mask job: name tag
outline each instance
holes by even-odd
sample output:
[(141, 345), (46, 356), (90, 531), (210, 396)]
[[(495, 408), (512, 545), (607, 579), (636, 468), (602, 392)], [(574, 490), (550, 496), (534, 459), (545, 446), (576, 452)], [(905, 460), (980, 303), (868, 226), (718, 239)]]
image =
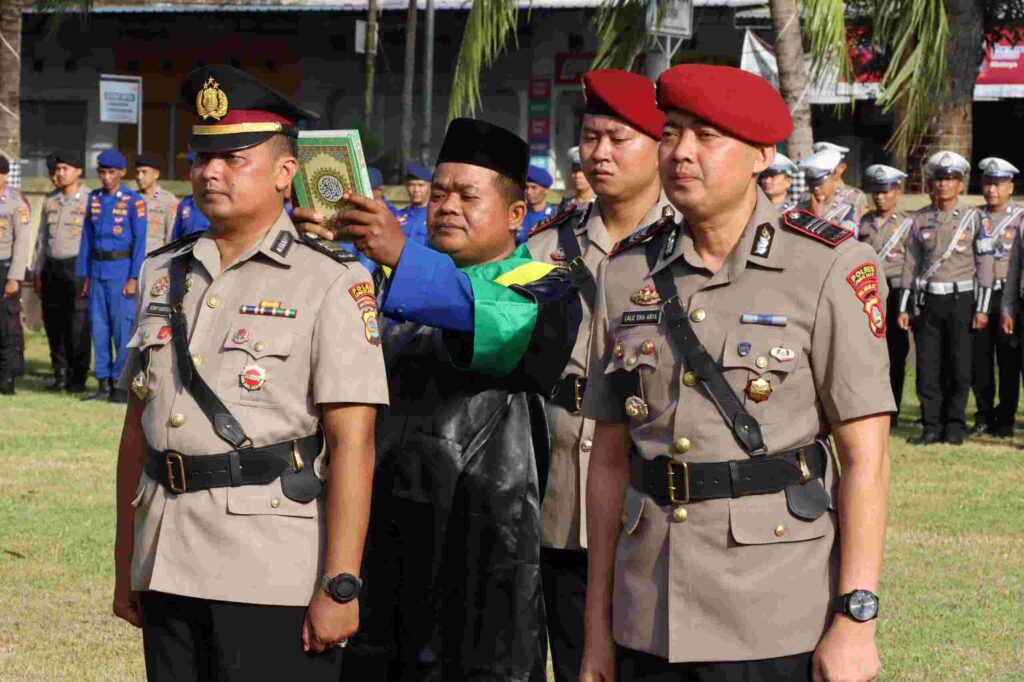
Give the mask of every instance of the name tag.
[(171, 304), (152, 302), (147, 307), (145, 313), (146, 315), (166, 317), (170, 317), (172, 310)]
[(660, 323), (661, 317), (661, 309), (655, 310), (646, 310), (626, 311), (622, 314), (621, 323), (622, 326), (633, 326), (651, 324), (656, 325)]

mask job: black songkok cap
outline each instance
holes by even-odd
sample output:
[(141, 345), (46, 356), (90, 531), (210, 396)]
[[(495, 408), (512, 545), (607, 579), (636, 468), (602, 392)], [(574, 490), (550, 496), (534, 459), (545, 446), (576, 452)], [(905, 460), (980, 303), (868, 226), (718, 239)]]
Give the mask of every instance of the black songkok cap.
[(276, 133), (296, 137), (298, 133), (298, 122), (304, 120), (314, 121), (320, 119), (318, 115), (296, 105), (283, 95), (248, 73), (227, 65), (212, 65), (196, 68), (187, 75), (181, 91), (183, 101), (196, 112), (202, 123), (193, 127), (190, 148), (197, 152), (218, 152), (240, 150), (260, 144)]
[(490, 169), (517, 182), (521, 188), (525, 188), (529, 159), (529, 145), (517, 135), (506, 129), (480, 120), (465, 118), (457, 118), (450, 122), (437, 159), (436, 166), (446, 162), (468, 164)]
[(84, 158), (80, 152), (72, 151), (60, 151), (52, 154), (54, 169), (56, 165), (62, 163), (80, 169), (84, 169)]
[(59, 162), (58, 153), (51, 153), (46, 157), (45, 161), (47, 170), (50, 175), (55, 174), (56, 166)]
[(143, 153), (136, 157), (135, 162), (135, 168), (149, 167), (158, 170), (162, 170), (162, 165), (160, 160), (156, 155), (149, 153)]

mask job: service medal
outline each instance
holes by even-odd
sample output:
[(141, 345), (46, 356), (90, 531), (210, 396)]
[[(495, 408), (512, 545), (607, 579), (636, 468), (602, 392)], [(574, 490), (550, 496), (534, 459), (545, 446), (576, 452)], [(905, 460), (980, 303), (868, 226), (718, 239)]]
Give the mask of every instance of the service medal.
[(648, 285), (640, 290), (631, 294), (630, 301), (637, 305), (646, 306), (651, 306), (660, 304), (661, 300), (657, 291), (652, 285)]
[(155, 282), (150, 291), (150, 295), (154, 297), (162, 296), (167, 290), (169, 286), (169, 278), (166, 274), (162, 276)]
[(157, 335), (157, 339), (161, 341), (165, 340), (171, 336), (171, 326), (162, 326)]
[(793, 360), (795, 357), (795, 352), (790, 349), (782, 347), (775, 347), (770, 350), (770, 355), (780, 362), (787, 362)]
[(625, 353), (623, 345), (620, 341), (616, 341), (613, 347), (613, 354), (615, 359), (620, 360), (624, 357)]
[(640, 352), (645, 355), (651, 355), (654, 353), (655, 349), (654, 343), (650, 340), (646, 340), (641, 343), (640, 348)]
[(627, 416), (636, 421), (643, 421), (648, 417), (649, 413), (648, 405), (640, 397), (634, 396), (630, 396), (625, 402), (624, 408)]
[(145, 400), (148, 396), (148, 378), (145, 371), (139, 371), (132, 380), (131, 387), (134, 394), (141, 400)]
[(266, 379), (266, 374), (265, 370), (257, 365), (254, 364), (245, 366), (239, 376), (241, 386), (248, 391), (252, 392), (261, 390), (265, 383)]
[(772, 394), (774, 390), (770, 383), (770, 381), (762, 377), (749, 381), (746, 392), (748, 397), (755, 403), (760, 403), (766, 401)]
[(250, 338), (249, 331), (245, 328), (239, 328), (232, 337), (232, 341), (237, 344), (243, 344), (247, 342)]

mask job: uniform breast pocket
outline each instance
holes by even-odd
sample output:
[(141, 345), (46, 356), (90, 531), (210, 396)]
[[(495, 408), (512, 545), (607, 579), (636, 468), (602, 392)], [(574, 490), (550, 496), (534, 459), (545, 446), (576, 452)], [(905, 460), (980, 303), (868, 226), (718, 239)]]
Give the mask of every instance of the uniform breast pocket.
[(129, 348), (137, 348), (141, 354), (142, 368), (132, 379), (132, 387), (137, 395), (144, 393), (148, 399), (154, 395), (168, 382), (172, 381), (171, 373), (172, 369), (171, 359), (172, 351), (170, 326), (159, 321), (148, 322), (139, 325), (135, 335), (129, 344)]
[(234, 487), (227, 488), (227, 510), (230, 515), (266, 515), (305, 518), (311, 519), (316, 517), (318, 508), (318, 500), (302, 503), (290, 499), (283, 493), (281, 480), (277, 479), (269, 484)]
[[(222, 399), (244, 405), (274, 407), (290, 399), (286, 388), (295, 378), (288, 375), (287, 362), (292, 352), (294, 334), (284, 334), (276, 330), (272, 331), (258, 326), (249, 327), (232, 325), (221, 347), (222, 358), (218, 381), (218, 394)], [(306, 388), (303, 384), (303, 395)]]
[(807, 370), (802, 345), (792, 334), (788, 334), (781, 328), (762, 327), (754, 325), (746, 325), (727, 334), (722, 353), (721, 363), (725, 376), (734, 392), (740, 397), (746, 410), (761, 424), (777, 423), (791, 416), (788, 412), (791, 406), (783, 396), (795, 389), (789, 384), (798, 382), (796, 376), (801, 369)]
[(611, 356), (605, 374), (614, 375), (614, 383), (621, 388), (618, 393), (639, 398), (646, 407), (647, 417), (630, 415), (637, 422), (652, 421), (670, 406), (670, 388), (674, 379), (664, 373), (673, 373), (673, 363), (666, 339), (659, 334), (630, 331), (626, 333), (620, 333), (614, 338)]
[(741, 545), (760, 545), (801, 542), (823, 538), (835, 528), (835, 520), (832, 513), (825, 513), (813, 521), (802, 520), (792, 515), (788, 510), (785, 491), (762, 495), (753, 495), (729, 500), (730, 522), (730, 529), (733, 541)]

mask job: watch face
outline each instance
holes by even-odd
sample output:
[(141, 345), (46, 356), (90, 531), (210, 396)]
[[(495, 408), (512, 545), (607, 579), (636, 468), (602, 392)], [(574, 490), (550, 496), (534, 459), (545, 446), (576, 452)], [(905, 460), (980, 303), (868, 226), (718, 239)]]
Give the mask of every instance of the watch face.
[(359, 583), (353, 577), (346, 575), (341, 575), (331, 581), (330, 590), (334, 598), (341, 602), (346, 602), (350, 601), (356, 597), (359, 591)]
[(876, 596), (869, 592), (864, 590), (857, 590), (850, 594), (848, 602), (848, 606), (849, 614), (855, 619), (859, 621), (866, 621), (872, 619), (877, 615), (878, 605), (878, 600)]

